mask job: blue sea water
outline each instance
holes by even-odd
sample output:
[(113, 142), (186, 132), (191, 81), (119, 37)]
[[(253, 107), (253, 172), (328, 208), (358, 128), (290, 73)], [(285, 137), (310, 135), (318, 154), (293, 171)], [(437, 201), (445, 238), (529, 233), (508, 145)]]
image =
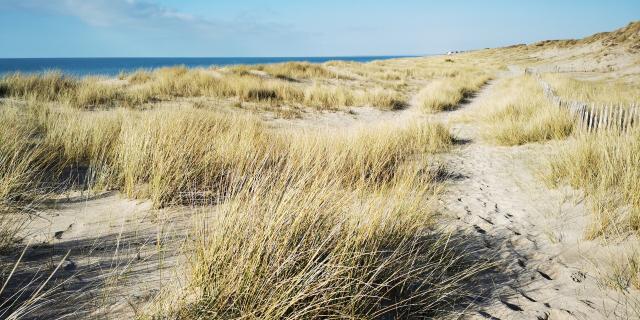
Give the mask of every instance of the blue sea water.
[(114, 76), (122, 72), (130, 72), (139, 69), (150, 69), (169, 66), (183, 65), (189, 67), (224, 66), (242, 64), (268, 64), (295, 61), (304, 61), (314, 63), (321, 63), (334, 60), (365, 62), (403, 57), (407, 56), (354, 56), (352, 57), (234, 57), (198, 58), (8, 58), (0, 59), (0, 75), (14, 72), (29, 73), (37, 73), (52, 70), (58, 70), (66, 74), (77, 76), (97, 75)]

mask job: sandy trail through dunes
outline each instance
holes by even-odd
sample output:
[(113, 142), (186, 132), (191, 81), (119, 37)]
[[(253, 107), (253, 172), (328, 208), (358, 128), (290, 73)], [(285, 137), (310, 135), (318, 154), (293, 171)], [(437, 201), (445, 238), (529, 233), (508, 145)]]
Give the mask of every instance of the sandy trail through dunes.
[(477, 233), (481, 236), (488, 251), (501, 258), (503, 267), (500, 274), (506, 274), (511, 279), (502, 282), (480, 311), (468, 317), (482, 319), (588, 319), (635, 318), (632, 308), (637, 308), (640, 300), (638, 292), (631, 292), (626, 295), (604, 287), (601, 280), (604, 267), (593, 261), (607, 261), (606, 255), (622, 253), (630, 248), (624, 245), (604, 245), (598, 241), (586, 241), (582, 235), (590, 217), (580, 193), (571, 189), (550, 190), (537, 175), (544, 167), (544, 163), (561, 142), (511, 147), (493, 146), (481, 140), (478, 123), (448, 120), (474, 114), (482, 107), (496, 83), (516, 74), (512, 71), (500, 76), (481, 91), (476, 97), (456, 111), (435, 115), (437, 119), (449, 122), (454, 135), (460, 142), (458, 148), (443, 158), (452, 175), (447, 190), (441, 202), (449, 219), (443, 224)]

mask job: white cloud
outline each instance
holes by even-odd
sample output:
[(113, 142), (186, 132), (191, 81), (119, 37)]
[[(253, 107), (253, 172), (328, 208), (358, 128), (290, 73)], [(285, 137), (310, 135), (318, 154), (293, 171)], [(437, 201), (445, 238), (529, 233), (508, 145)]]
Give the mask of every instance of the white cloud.
[[(90, 29), (103, 29), (81, 33), (85, 35), (95, 34), (100, 40), (91, 39), (86, 41), (104, 41), (108, 43), (118, 43), (121, 49), (102, 49), (92, 55), (106, 55), (102, 52), (124, 52), (109, 55), (155, 56), (162, 55), (208, 56), (213, 55), (285, 55), (301, 54), (300, 48), (308, 45), (310, 36), (308, 32), (301, 31), (292, 25), (274, 21), (277, 14), (263, 9), (248, 10), (236, 15), (224, 15), (217, 11), (215, 17), (206, 15), (214, 13), (200, 12), (193, 14), (161, 5), (155, 0), (0, 0), (0, 11), (34, 12), (42, 15), (70, 17), (85, 24)], [(68, 36), (73, 37), (76, 31), (69, 31)]]
[(108, 27), (122, 25), (141, 25), (146, 23), (159, 22), (193, 22), (197, 20), (194, 16), (187, 14), (146, 1), (134, 0), (10, 0), (5, 2), (3, 6), (35, 11), (40, 11), (57, 14), (72, 16), (77, 18), (92, 26)]
[(265, 22), (254, 16), (240, 16), (228, 21), (215, 20), (190, 14), (152, 2), (143, 0), (0, 0), (0, 8), (4, 6), (10, 8), (51, 13), (51, 14), (71, 16), (76, 18), (91, 26), (98, 27), (126, 27), (143, 28), (148, 27), (156, 29), (170, 28), (189, 29), (205, 32), (219, 33), (264, 33), (278, 31), (290, 30), (291, 26), (285, 26), (277, 23)]

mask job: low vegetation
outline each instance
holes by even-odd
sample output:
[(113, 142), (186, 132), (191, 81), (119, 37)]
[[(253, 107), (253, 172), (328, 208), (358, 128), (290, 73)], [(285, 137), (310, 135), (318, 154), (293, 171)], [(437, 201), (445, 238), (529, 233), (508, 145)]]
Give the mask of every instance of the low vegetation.
[[(602, 130), (589, 134), (578, 135), (570, 142), (570, 146), (550, 161), (550, 171), (548, 178), (553, 185), (567, 183), (576, 188), (583, 189), (588, 196), (594, 217), (590, 229), (585, 232), (588, 239), (611, 235), (623, 235), (629, 232), (640, 232), (640, 186), (637, 182), (640, 177), (640, 158), (638, 154), (640, 150), (640, 131), (636, 130), (629, 133), (622, 133), (616, 130)], [(621, 107), (637, 105), (640, 100), (640, 92), (636, 87), (621, 81), (587, 80), (578, 80), (566, 75), (545, 75), (544, 79), (550, 83), (556, 93), (562, 98), (569, 101), (579, 101), (595, 105), (610, 105)]]
[[(472, 250), (466, 250), (460, 239), (442, 234), (433, 228), (434, 214), (431, 204), (438, 189), (434, 162), (429, 154), (447, 150), (453, 141), (446, 128), (438, 124), (415, 123), (405, 127), (373, 127), (355, 131), (309, 132), (269, 129), (260, 121), (248, 115), (231, 116), (214, 110), (187, 107), (146, 110), (117, 109), (85, 111), (41, 104), (2, 105), (0, 155), (3, 159), (1, 196), (4, 204), (18, 205), (51, 191), (41, 188), (55, 181), (60, 189), (66, 174), (74, 175), (74, 168), (86, 173), (86, 180), (75, 186), (95, 190), (118, 190), (131, 197), (151, 199), (156, 207), (184, 204), (217, 206), (201, 210), (207, 226), (194, 231), (194, 245), (189, 252), (188, 284), (175, 293), (182, 298), (148, 312), (175, 315), (184, 318), (204, 317), (287, 318), (342, 317), (431, 316), (451, 311), (460, 303), (467, 303), (470, 294), (465, 284), (490, 265), (471, 260)], [(10, 242), (15, 231), (4, 228), (6, 239)]]
[(627, 135), (605, 132), (578, 137), (572, 142), (570, 147), (563, 151), (551, 161), (551, 169), (549, 177), (554, 184), (566, 182), (574, 187), (583, 189), (589, 197), (594, 216), (592, 227), (587, 232), (587, 237), (592, 239), (599, 236), (611, 234), (622, 235), (630, 231), (635, 232), (640, 232), (640, 172), (640, 130)]
[[(395, 90), (378, 87), (373, 89), (353, 89), (330, 84), (310, 83), (293, 83), (280, 77), (266, 78), (249, 72), (224, 74), (214, 70), (199, 69), (191, 70), (181, 67), (159, 69), (153, 72), (140, 70), (127, 77), (128, 84), (118, 83), (97, 78), (76, 79), (54, 72), (41, 75), (27, 75), (15, 74), (3, 77), (0, 81), (0, 95), (10, 97), (37, 101), (62, 103), (78, 109), (111, 108), (115, 107), (140, 108), (157, 101), (196, 97), (207, 97), (227, 99), (231, 102), (250, 102), (259, 103), (271, 109), (284, 105), (290, 105), (335, 110), (346, 107), (368, 105), (389, 110), (396, 109), (405, 104), (403, 94)], [(306, 78), (323, 75), (312, 65), (303, 67), (279, 66), (262, 67), (274, 71), (281, 70), (280, 75), (286, 74)]]
[(253, 71), (261, 71), (273, 77), (285, 80), (310, 79), (331, 79), (346, 78), (330, 70), (323, 65), (319, 64), (314, 64), (306, 62), (288, 62), (286, 63), (259, 65), (252, 66), (244, 65), (235, 66), (229, 68), (232, 72), (240, 74), (247, 74)]
[(569, 101), (579, 101), (599, 105), (628, 106), (637, 105), (640, 100), (640, 88), (636, 85), (618, 80), (579, 80), (568, 76), (548, 74), (544, 78), (553, 88), (556, 93), (563, 99)]
[(501, 145), (520, 145), (535, 142), (566, 138), (572, 133), (575, 123), (574, 119), (568, 111), (555, 106), (544, 96), (542, 88), (535, 78), (528, 76), (520, 77), (506, 80), (498, 84), (487, 104), (478, 116), (483, 124), (483, 136), (489, 140)]
[(207, 226), (198, 230), (194, 252), (189, 267), (191, 277), (188, 285), (166, 301), (155, 312), (180, 318), (200, 318), (212, 315), (222, 318), (245, 318), (252, 319), (375, 318), (396, 317), (401, 318), (430, 317), (445, 314), (468, 296), (463, 283), (470, 282), (487, 265), (471, 261), (472, 250), (462, 254), (461, 246), (453, 246), (454, 240), (425, 230), (434, 216), (425, 201), (432, 192), (417, 172), (409, 171), (389, 189), (372, 190), (357, 183), (346, 186), (329, 171), (333, 165), (317, 164), (309, 175), (265, 175), (253, 178), (249, 185), (238, 193), (235, 200), (215, 211), (202, 214)]
[(467, 98), (478, 91), (490, 78), (485, 73), (464, 73), (462, 74), (455, 74), (450, 77), (438, 79), (431, 82), (418, 93), (419, 106), (426, 112), (438, 112), (451, 110), (457, 107)]

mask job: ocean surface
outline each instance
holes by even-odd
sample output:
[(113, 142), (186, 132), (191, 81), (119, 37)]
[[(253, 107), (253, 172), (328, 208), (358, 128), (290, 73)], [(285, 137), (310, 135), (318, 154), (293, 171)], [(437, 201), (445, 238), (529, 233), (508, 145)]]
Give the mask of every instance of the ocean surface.
[(242, 64), (266, 64), (296, 61), (304, 61), (314, 63), (321, 63), (334, 60), (365, 62), (404, 57), (408, 56), (354, 56), (352, 57), (253, 57), (182, 58), (8, 58), (0, 59), (0, 75), (14, 72), (31, 73), (38, 73), (50, 70), (58, 70), (66, 74), (77, 76), (97, 75), (114, 76), (122, 72), (130, 72), (139, 69), (150, 69), (169, 66), (183, 65), (189, 67), (224, 66)]

